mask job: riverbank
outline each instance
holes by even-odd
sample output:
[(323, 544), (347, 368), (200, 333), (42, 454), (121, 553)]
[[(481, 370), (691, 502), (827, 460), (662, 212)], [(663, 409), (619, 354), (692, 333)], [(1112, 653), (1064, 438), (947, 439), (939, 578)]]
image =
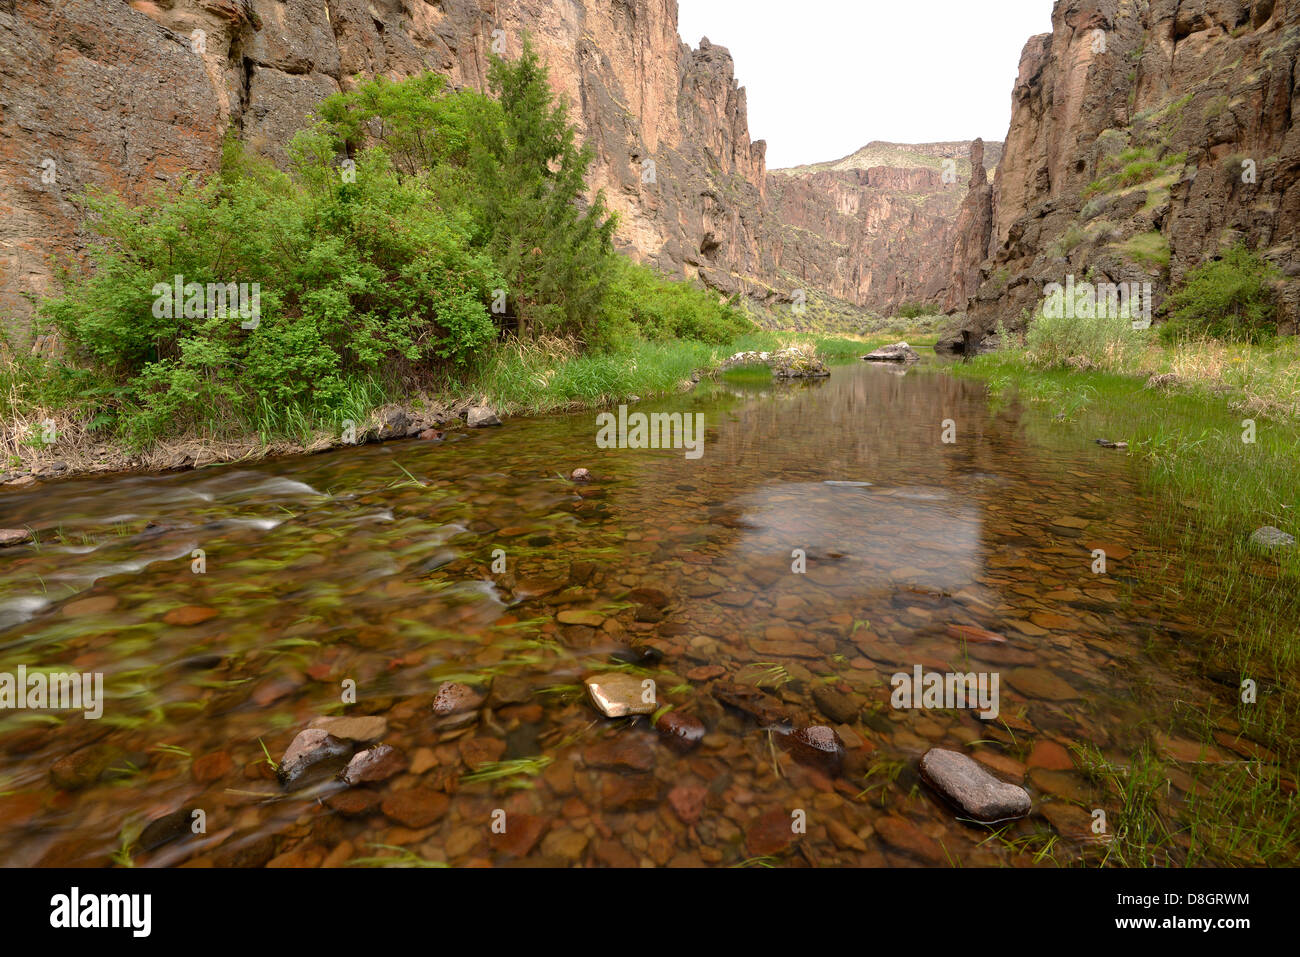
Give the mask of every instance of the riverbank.
[(756, 331), (721, 346), (691, 340), (637, 341), (610, 352), (583, 352), (570, 343), (556, 339), (499, 345), (472, 373), (443, 377), (405, 395), (373, 381), (356, 387), (351, 413), (330, 421), (264, 410), (244, 436), (219, 435), (214, 422), (209, 430), (169, 435), (141, 448), (96, 430), (95, 409), (85, 406), (51, 407), (30, 399), (27, 378), (40, 373), (29, 363), (8, 362), (0, 374), (4, 416), (0, 421), (0, 484), (19, 485), (89, 473), (169, 471), (297, 454), (313, 454), (355, 444), (424, 435), (435, 442), (447, 431), (469, 427), (470, 410), (483, 410), (498, 418), (602, 408), (689, 391), (702, 378), (717, 375), (726, 359), (740, 352), (775, 350), (793, 346), (812, 351), (826, 364), (850, 361), (898, 333), (863, 339), (810, 334)]
[[(1048, 412), (1049, 428), (1073, 431), (1080, 443), (1102, 440), (1122, 446), (1101, 453), (1130, 456), (1140, 490), (1156, 505), (1146, 516), (1147, 535), (1160, 546), (1156, 580), (1165, 582), (1163, 594), (1136, 594), (1132, 600), (1151, 605), (1194, 609), (1202, 624), (1195, 635), (1181, 635), (1179, 653), (1192, 653), (1234, 708), (1240, 731), (1229, 736), (1206, 720), (1202, 754), (1173, 755), (1143, 748), (1123, 767), (1084, 755), (1140, 824), (1113, 847), (1119, 863), (1152, 862), (1173, 837), (1169, 815), (1155, 810), (1161, 784), (1172, 773), (1194, 775), (1202, 794), (1189, 811), (1193, 837), (1205, 852), (1224, 851), (1244, 864), (1292, 860), (1291, 836), (1300, 816), (1295, 793), (1300, 725), (1300, 550), (1294, 545), (1258, 545), (1257, 529), (1272, 527), (1292, 536), (1300, 534), (1300, 490), (1293, 479), (1300, 464), (1300, 351), (1294, 341), (1271, 347), (1205, 343), (1149, 349), (1109, 368), (1043, 368), (1019, 348), (984, 355), (953, 369), (955, 375), (986, 380), (995, 403), (1027, 403)], [(1210, 709), (1208, 701), (1180, 702), (1193, 723)]]

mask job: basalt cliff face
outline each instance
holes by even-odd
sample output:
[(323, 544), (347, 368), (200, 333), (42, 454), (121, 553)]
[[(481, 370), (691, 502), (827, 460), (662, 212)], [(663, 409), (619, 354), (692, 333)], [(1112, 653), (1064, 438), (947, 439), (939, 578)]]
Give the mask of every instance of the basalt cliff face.
[(48, 286), (50, 251), (78, 252), (83, 242), (74, 201), (85, 185), (106, 186), (134, 198), (185, 173), (215, 170), (225, 134), (232, 129), (250, 146), (275, 158), (321, 98), (373, 75), (400, 77), (431, 68), (457, 85), (485, 89), (489, 48), (516, 55), (526, 30), (549, 68), (553, 87), (572, 104), (572, 117), (597, 153), (589, 182), (621, 214), (620, 243), (671, 273), (708, 277), (756, 272), (765, 176), (764, 143), (749, 140), (745, 91), (736, 84), (730, 54), (706, 41), (693, 50), (678, 38), (675, 0), (131, 0), (0, 0), (0, 312), (26, 314), (22, 293), (38, 293)]
[[(768, 210), (762, 276), (779, 279), (788, 287), (812, 287), (853, 305), (884, 311), (903, 302), (939, 306), (946, 302), (951, 281), (950, 264), (969, 182), (988, 190), (989, 169), (997, 163), (1002, 145), (976, 141), (908, 145), (874, 142), (843, 160), (768, 174)], [(988, 254), (984, 249), (976, 265)]]
[(456, 85), (484, 89), (490, 48), (514, 56), (527, 30), (596, 156), (589, 181), (620, 215), (618, 241), (626, 251), (668, 273), (694, 278), (726, 294), (740, 293), (771, 305), (791, 302), (802, 288), (880, 311), (905, 301), (939, 303), (948, 295), (948, 261), (969, 170), (969, 143), (907, 147), (877, 144), (833, 164), (768, 174), (763, 143), (750, 141), (745, 97), (728, 51), (705, 40), (692, 49), (677, 36), (677, 0), (133, 0), (0, 0), (0, 317), (23, 319), (31, 311), (24, 294), (39, 294), (50, 286), (50, 253), (76, 256), (87, 242), (76, 200), (86, 185), (108, 187), (134, 200), (186, 173), (204, 174), (217, 168), (224, 136), (232, 130), (254, 149), (282, 160), (285, 145), (322, 98), (374, 74), (397, 78), (431, 68)]
[(1067, 276), (1099, 282), (1150, 282), (1157, 304), (1193, 267), (1242, 242), (1279, 266), (1284, 278), (1276, 284), (1281, 330), (1293, 333), (1300, 315), (1300, 123), (1300, 0), (1056, 0), (1052, 33), (1033, 37), (1024, 49), (1013, 94), (1013, 116), (993, 188), (991, 218), (979, 213), (963, 221), (958, 250), (972, 253), (987, 243), (992, 255), (976, 272), (964, 329), (978, 338), (990, 333), (1001, 320), (1014, 329), (1038, 303), (1045, 283), (1064, 283)]

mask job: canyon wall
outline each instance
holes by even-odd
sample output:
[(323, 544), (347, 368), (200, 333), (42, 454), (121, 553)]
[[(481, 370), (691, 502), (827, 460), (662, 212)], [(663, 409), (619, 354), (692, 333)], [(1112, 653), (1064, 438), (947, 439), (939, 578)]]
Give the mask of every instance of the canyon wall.
[(1002, 322), (1015, 329), (1035, 307), (1046, 283), (1064, 282), (1067, 275), (1096, 282), (1151, 282), (1157, 304), (1191, 269), (1242, 242), (1277, 265), (1283, 277), (1276, 283), (1281, 330), (1293, 333), (1300, 315), (1300, 117), (1300, 0), (1056, 0), (1052, 33), (1033, 37), (1024, 48), (1012, 97), (1013, 116), (993, 188), (993, 216), (966, 221), (959, 241), (968, 252), (988, 243), (992, 255), (980, 268), (967, 306), (965, 330), (979, 339)]
[[(833, 164), (768, 174), (763, 143), (749, 139), (745, 90), (737, 84), (730, 53), (704, 39), (693, 49), (677, 37), (677, 0), (133, 0), (0, 0), (0, 318), (21, 321), (31, 313), (28, 297), (49, 289), (52, 253), (76, 257), (87, 241), (77, 200), (85, 186), (108, 187), (135, 201), (191, 172), (203, 174), (216, 169), (224, 136), (232, 130), (255, 150), (282, 161), (286, 143), (322, 98), (374, 74), (397, 78), (431, 68), (457, 86), (485, 89), (489, 49), (516, 55), (527, 30), (596, 158), (589, 181), (620, 215), (618, 242), (624, 250), (670, 274), (693, 278), (728, 295), (739, 293), (770, 304), (789, 301), (795, 290), (810, 287), (853, 306), (884, 310), (904, 301), (940, 302), (946, 297), (947, 259), (969, 169), (969, 143), (911, 147), (876, 144)], [(944, 175), (949, 157), (958, 161), (959, 178)]]
[(750, 142), (744, 90), (737, 85), (728, 52), (705, 41), (693, 50), (678, 39), (675, 0), (196, 0), (0, 0), (0, 311), (22, 316), (29, 309), (22, 293), (40, 293), (50, 281), (49, 252), (84, 248), (75, 199), (86, 185), (105, 186), (136, 199), (185, 173), (215, 170), (226, 131), (234, 130), (254, 149), (281, 160), (288, 140), (322, 98), (373, 74), (399, 78), (427, 68), (447, 76), (452, 84), (484, 89), (491, 46), (515, 56), (527, 30), (550, 72), (552, 86), (572, 104), (572, 117), (597, 153), (589, 181), (621, 216), (619, 243), (671, 273), (721, 277), (757, 271), (762, 192), (765, 186), (764, 144)]
[(968, 181), (988, 189), (989, 170), (1000, 157), (1001, 144), (954, 142), (910, 145), (874, 142), (842, 160), (768, 174), (768, 200), (762, 274), (769, 282), (777, 278), (788, 287), (809, 286), (850, 304), (882, 311), (904, 303), (939, 306), (946, 302), (951, 281), (950, 266)]

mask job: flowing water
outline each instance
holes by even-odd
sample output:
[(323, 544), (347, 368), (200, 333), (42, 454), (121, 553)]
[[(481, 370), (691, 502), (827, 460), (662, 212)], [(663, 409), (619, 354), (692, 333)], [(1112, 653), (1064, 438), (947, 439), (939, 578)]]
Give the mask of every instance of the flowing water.
[[(1223, 697), (1178, 650), (1197, 627), (1157, 601), (1162, 550), (1143, 536), (1144, 502), (1130, 460), (1020, 407), (990, 408), (982, 387), (934, 369), (838, 367), (829, 380), (780, 386), (724, 382), (633, 410), (702, 412), (707, 431), (700, 459), (678, 450), (597, 449), (594, 413), (511, 421), (503, 428), (178, 474), (80, 478), (2, 494), (0, 526), (31, 525), (41, 542), (0, 551), (0, 668), (104, 674), (104, 713), (0, 711), (0, 859), (5, 865), (507, 863), (628, 865), (1027, 863), (1010, 841), (1055, 835), (1054, 860), (1081, 860), (1106, 840), (1091, 825), (1114, 801), (1079, 766), (1078, 745), (1123, 762), (1155, 731), (1174, 753), (1193, 746), (1173, 709), (1178, 699)], [(349, 789), (332, 778), (285, 791), (269, 765), (319, 715), (382, 715), (382, 741), (401, 750), (405, 766), (387, 779)], [(917, 760), (931, 746), (968, 752), (1032, 794), (1035, 811), (993, 840), (918, 781)], [(708, 734), (693, 750), (675, 748), (643, 718), (603, 719), (584, 694), (583, 678), (617, 669), (655, 681), (657, 704), (700, 718)], [(890, 676), (915, 670), (997, 675), (1000, 714), (987, 722), (969, 708), (893, 708)], [(848, 751), (839, 769), (800, 762), (783, 732), (809, 723), (835, 726)], [(487, 697), (468, 723), (434, 719), (433, 695), (445, 680), (467, 683)], [(761, 687), (763, 706), (783, 719), (763, 721), (720, 700), (734, 684)], [(587, 485), (567, 479), (577, 466), (592, 471)], [(1094, 571), (1096, 548), (1108, 553), (1106, 573)], [(1174, 796), (1195, 781), (1171, 777)]]

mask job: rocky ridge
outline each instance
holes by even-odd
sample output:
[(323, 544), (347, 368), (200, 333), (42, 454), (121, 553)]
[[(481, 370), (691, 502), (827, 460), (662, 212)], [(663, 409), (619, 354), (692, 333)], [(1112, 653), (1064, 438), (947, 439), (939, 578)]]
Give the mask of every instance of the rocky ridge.
[[(484, 89), (490, 48), (514, 56), (526, 30), (551, 72), (552, 85), (572, 104), (572, 117), (597, 154), (589, 181), (620, 215), (618, 241), (624, 250), (670, 274), (692, 278), (726, 295), (744, 294), (770, 307), (788, 305), (803, 288), (841, 301), (846, 308), (888, 309), (906, 301), (939, 302), (968, 162), (969, 144), (873, 144), (838, 162), (768, 174), (763, 141), (750, 140), (745, 89), (738, 84), (730, 52), (704, 39), (693, 49), (677, 36), (677, 0), (589, 0), (559, 5), (539, 0), (417, 0), (413, 3), (349, 0), (13, 0), (0, 6), (0, 213), (0, 315), (22, 321), (31, 311), (28, 299), (49, 289), (52, 253), (77, 256), (87, 243), (76, 199), (87, 185), (112, 189), (136, 201), (185, 174), (214, 171), (228, 130), (275, 160), (321, 98), (375, 74), (398, 78), (427, 69), (446, 75), (453, 86)], [(944, 175), (947, 159), (958, 160), (958, 179)]]
[(1030, 38), (1023, 51), (1013, 95), (1013, 116), (993, 188), (992, 217), (987, 216), (982, 195), (963, 218), (958, 261), (988, 244), (992, 254), (979, 268), (967, 307), (965, 330), (973, 340), (989, 335), (1000, 320), (1015, 329), (1041, 298), (1043, 286), (1071, 275), (1097, 283), (1150, 282), (1156, 307), (1189, 270), (1243, 241), (1280, 267), (1284, 278), (1278, 282), (1280, 332), (1295, 333), (1300, 315), (1300, 257), (1295, 244), (1300, 221), (1300, 134), (1295, 107), (1300, 88), (1300, 2), (1293, 0), (1056, 0), (1052, 32)]

